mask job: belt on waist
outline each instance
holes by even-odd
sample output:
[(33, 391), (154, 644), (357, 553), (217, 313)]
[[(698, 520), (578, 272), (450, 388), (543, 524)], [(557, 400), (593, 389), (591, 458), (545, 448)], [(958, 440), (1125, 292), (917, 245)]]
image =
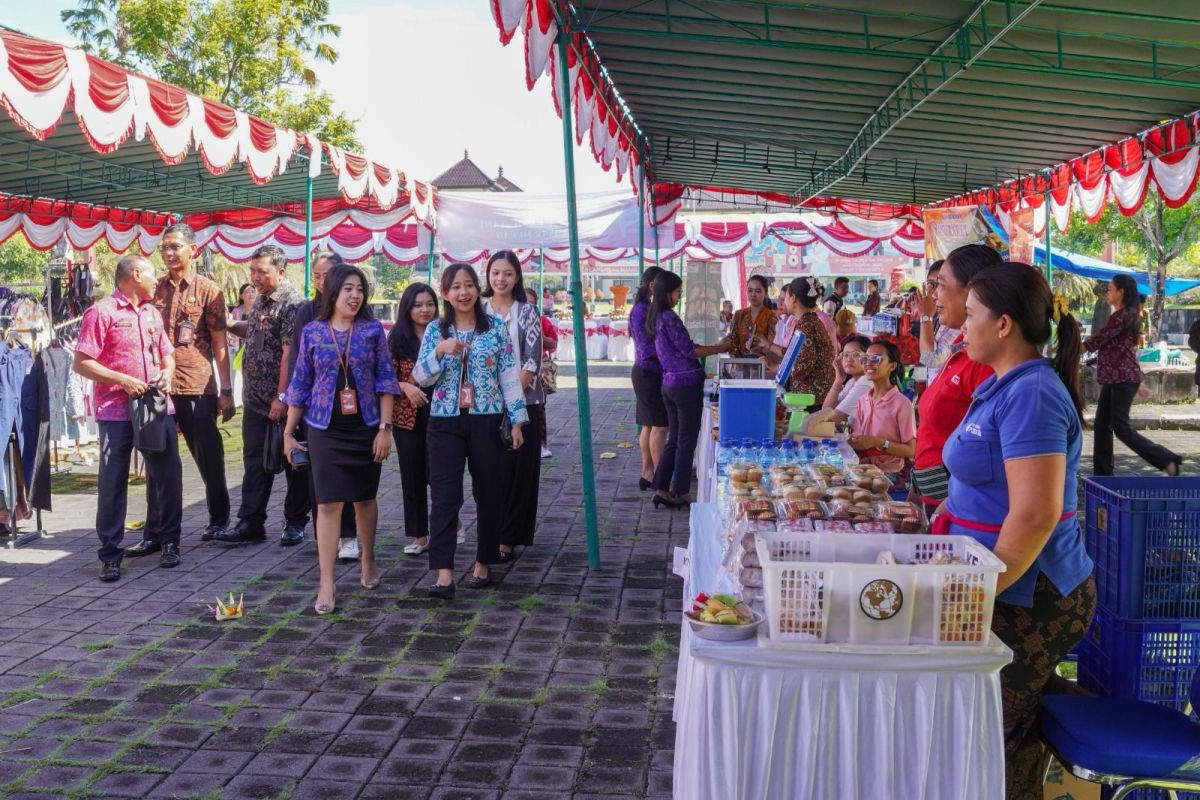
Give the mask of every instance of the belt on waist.
[[(931, 533), (937, 535), (945, 535), (949, 533), (951, 524), (975, 531), (987, 533), (999, 533), (1002, 526), (962, 518), (944, 510), (942, 513), (937, 515), (931, 523)], [(1077, 511), (1071, 511), (1062, 513), (1058, 521), (1060, 523), (1076, 516)]]

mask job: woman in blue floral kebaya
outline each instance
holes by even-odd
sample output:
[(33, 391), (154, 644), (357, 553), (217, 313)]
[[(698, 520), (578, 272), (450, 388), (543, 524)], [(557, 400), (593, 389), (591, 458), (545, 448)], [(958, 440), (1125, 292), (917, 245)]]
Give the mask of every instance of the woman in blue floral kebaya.
[[(477, 515), (477, 543), (473, 573), (463, 583), (470, 588), (483, 588), (492, 585), (489, 566), (500, 561), (506, 482), (495, 475), (507, 445), (519, 450), (523, 442), (522, 426), (528, 419), (515, 350), (507, 326), (483, 309), (479, 279), (470, 264), (456, 263), (444, 269), (440, 281), (445, 313), (425, 330), (413, 377), (420, 385), (433, 388), (427, 437), (431, 499), (429, 542), (430, 569), (437, 571), (437, 581), (428, 589), (431, 596), (449, 600), (456, 594), (453, 576), (458, 518), (463, 502), (462, 475), (465, 466), (471, 476)], [(505, 445), (501, 427), (511, 428), (511, 444)]]

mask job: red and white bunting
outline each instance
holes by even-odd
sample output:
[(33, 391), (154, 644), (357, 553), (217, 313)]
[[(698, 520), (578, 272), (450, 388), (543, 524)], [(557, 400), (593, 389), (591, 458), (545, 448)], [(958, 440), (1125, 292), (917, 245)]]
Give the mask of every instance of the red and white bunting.
[[(1123, 215), (1133, 215), (1142, 207), (1150, 191), (1156, 191), (1167, 206), (1176, 208), (1186, 204), (1195, 192), (1200, 164), (1200, 111), (1181, 117), (1049, 169), (1042, 173), (952, 198), (932, 207), (984, 205), (1006, 215), (1020, 206), (1042, 207), (1046, 196), (1050, 198), (1050, 212), (1058, 229), (1066, 231), (1073, 211), (1081, 211), (1090, 223), (1097, 222), (1111, 201)], [(1039, 230), (1045, 224), (1039, 219)]]
[[(324, 143), (310, 134), (299, 134), (217, 102), (196, 96), (182, 89), (133, 72), (73, 48), (0, 29), (0, 102), (11, 118), (39, 141), (49, 138), (68, 110), (72, 112), (86, 140), (97, 153), (115, 153), (132, 135), (137, 142), (148, 138), (166, 165), (179, 165), (195, 148), (206, 168), (214, 175), (224, 174), (235, 162), (244, 164), (253, 182), (265, 184), (283, 172), (302, 144), (314, 155), (324, 151), (339, 180), (340, 193), (348, 204), (370, 203), (383, 210), (404, 202), (404, 194), (413, 188), (404, 173)], [(420, 210), (432, 209), (434, 189), (421, 183), (423, 201)], [(319, 174), (321, 160), (315, 157), (309, 166), (312, 177)]]

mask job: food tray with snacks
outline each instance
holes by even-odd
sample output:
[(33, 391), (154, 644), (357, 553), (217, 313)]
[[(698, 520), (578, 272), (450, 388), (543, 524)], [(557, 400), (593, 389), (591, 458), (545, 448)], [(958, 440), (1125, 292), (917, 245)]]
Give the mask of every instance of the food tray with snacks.
[(836, 643), (909, 645), (988, 645), (998, 574), (1006, 569), (1002, 561), (971, 537), (865, 533), (851, 536), (831, 536), (824, 533), (759, 532), (755, 541), (762, 572), (762, 591), (771, 645), (800, 645)]

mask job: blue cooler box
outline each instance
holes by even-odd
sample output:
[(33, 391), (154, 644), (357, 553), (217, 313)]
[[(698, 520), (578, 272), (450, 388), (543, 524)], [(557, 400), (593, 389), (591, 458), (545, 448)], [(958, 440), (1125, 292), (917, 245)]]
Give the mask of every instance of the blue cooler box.
[(776, 398), (777, 386), (773, 380), (730, 380), (721, 382), (719, 392), (719, 429), (721, 438), (753, 438), (758, 440), (775, 437)]

